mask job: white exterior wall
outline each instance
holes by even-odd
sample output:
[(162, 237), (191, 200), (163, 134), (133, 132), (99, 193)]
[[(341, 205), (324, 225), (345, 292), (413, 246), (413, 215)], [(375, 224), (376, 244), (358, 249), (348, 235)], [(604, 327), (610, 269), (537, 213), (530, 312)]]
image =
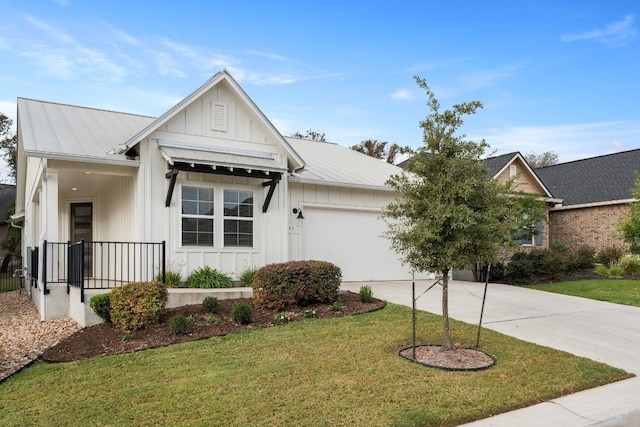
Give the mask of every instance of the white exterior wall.
[[(170, 182), (165, 176), (169, 166), (166, 159), (162, 156), (157, 144), (158, 140), (212, 147), (271, 153), (284, 170), (287, 166), (287, 158), (283, 148), (275, 143), (276, 135), (237, 98), (223, 83), (213, 88), (176, 115), (137, 146), (141, 164), (135, 191), (141, 196), (136, 199), (137, 211), (141, 213), (138, 219), (142, 232), (139, 240), (154, 242), (165, 240), (167, 244), (167, 268), (181, 273), (184, 278), (194, 270), (206, 265), (225, 273), (236, 279), (248, 268), (258, 268), (268, 263), (285, 261), (288, 256), (287, 225), (288, 217), (282, 213), (287, 209), (288, 200), (285, 196), (287, 187), (286, 174), (277, 185), (267, 212), (261, 211), (269, 189), (261, 184), (266, 180), (213, 174), (179, 171), (170, 206), (166, 207), (165, 202)], [(213, 247), (183, 247), (181, 243), (181, 188), (186, 185), (214, 188), (214, 235), (215, 243)], [(223, 247), (223, 189), (251, 190), (254, 194), (254, 246), (250, 248)], [(226, 124), (223, 130), (212, 129), (212, 107), (216, 102), (226, 107)]]

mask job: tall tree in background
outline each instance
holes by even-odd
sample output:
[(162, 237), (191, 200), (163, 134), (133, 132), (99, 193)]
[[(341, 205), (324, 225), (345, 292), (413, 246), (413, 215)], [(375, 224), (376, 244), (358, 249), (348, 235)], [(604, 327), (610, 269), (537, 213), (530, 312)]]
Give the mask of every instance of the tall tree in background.
[(291, 137), (296, 138), (309, 140), (321, 142), (326, 142), (326, 136), (324, 132), (316, 131), (310, 129), (304, 134), (298, 131), (294, 133)]
[(11, 128), (13, 121), (4, 114), (0, 112), (0, 149), (2, 155), (9, 167), (10, 178), (13, 184), (15, 183), (16, 177), (16, 170), (17, 162), (16, 164), (17, 154), (17, 135), (11, 136)]
[(544, 167), (555, 165), (559, 162), (559, 154), (553, 151), (548, 151), (540, 154), (533, 152), (524, 155), (525, 158), (530, 167), (534, 169)]
[(630, 191), (635, 201), (631, 204), (630, 213), (628, 217), (617, 224), (618, 228), (621, 232), (624, 241), (630, 244), (630, 249), (632, 253), (640, 254), (640, 174), (637, 173), (633, 189)]
[[(16, 183), (17, 169), (17, 135), (11, 135), (12, 120), (2, 113), (0, 113), (0, 149), (2, 156), (8, 164), (10, 176), (8, 180), (12, 183)], [(5, 255), (17, 256), (20, 255), (20, 247), (21, 233), (17, 228), (9, 227), (6, 237), (0, 242), (0, 246), (4, 251)], [(1, 212), (5, 219), (15, 213), (15, 203), (7, 204), (7, 212)]]
[(396, 158), (399, 151), (399, 147), (396, 143), (392, 144), (387, 148), (388, 142), (384, 141), (379, 141), (376, 139), (368, 139), (362, 141), (358, 144), (350, 147), (351, 149), (378, 159), (385, 159), (387, 163), (394, 164)]
[[(466, 135), (456, 135), (463, 122), (463, 116), (473, 114), (482, 107), (482, 103), (475, 101), (454, 105), (450, 110), (440, 111), (440, 105), (434, 94), (424, 80), (416, 77), (416, 82), (426, 93), (430, 112), (420, 124), (423, 130), (424, 145), (416, 150), (407, 149), (413, 156), (403, 173), (391, 177), (386, 183), (402, 195), (395, 201), (384, 208), (383, 215), (388, 227), (386, 234), (395, 250), (412, 269), (419, 272), (439, 272), (442, 276), (442, 305), (444, 349), (455, 350), (449, 328), (448, 299), (448, 276), (451, 269), (468, 267), (477, 263), (488, 264), (498, 260), (504, 243), (510, 241), (517, 230), (525, 224), (518, 197), (513, 197), (512, 187), (513, 181), (503, 184), (487, 177), (487, 171), (481, 160), (488, 145), (484, 140), (478, 143), (466, 140)], [(528, 222), (534, 219), (528, 216)]]

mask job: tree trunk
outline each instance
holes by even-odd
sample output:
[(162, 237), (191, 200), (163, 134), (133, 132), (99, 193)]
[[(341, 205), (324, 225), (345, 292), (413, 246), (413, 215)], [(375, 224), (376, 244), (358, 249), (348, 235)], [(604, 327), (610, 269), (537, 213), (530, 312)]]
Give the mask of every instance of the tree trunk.
[(443, 327), (443, 331), (445, 342), (443, 346), (443, 350), (455, 350), (456, 348), (452, 342), (450, 333), (449, 324), (448, 301), (448, 269), (442, 271), (442, 305)]

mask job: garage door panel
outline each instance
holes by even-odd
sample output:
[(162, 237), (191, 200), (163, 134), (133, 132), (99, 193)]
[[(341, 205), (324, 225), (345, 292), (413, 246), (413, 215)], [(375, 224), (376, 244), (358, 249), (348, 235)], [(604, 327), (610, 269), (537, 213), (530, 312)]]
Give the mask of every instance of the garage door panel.
[(379, 218), (379, 213), (375, 212), (356, 210), (324, 209), (305, 207), (304, 212), (305, 219), (301, 222), (302, 241), (301, 254), (303, 259), (314, 259), (332, 262), (340, 267), (343, 273), (343, 281), (391, 280), (406, 280), (410, 278), (409, 268), (402, 265), (397, 254), (391, 248), (390, 242), (383, 235), (386, 229), (386, 223)]

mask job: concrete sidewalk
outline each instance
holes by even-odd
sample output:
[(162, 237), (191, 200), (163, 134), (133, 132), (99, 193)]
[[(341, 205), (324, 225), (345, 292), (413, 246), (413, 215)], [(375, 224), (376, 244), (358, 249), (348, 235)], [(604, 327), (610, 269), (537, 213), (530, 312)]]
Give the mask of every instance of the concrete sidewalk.
[[(489, 284), (483, 319), (484, 327), (527, 341), (561, 350), (624, 369), (640, 376), (640, 308), (620, 305), (499, 284)], [(605, 427), (640, 426), (640, 378), (635, 378), (577, 393), (532, 406), (468, 424), (474, 427), (503, 426), (555, 426), (572, 427), (595, 426)], [(485, 284), (471, 282), (451, 281), (449, 292), (449, 314), (453, 318), (474, 324), (478, 323)], [(358, 292), (362, 285), (370, 285), (375, 297), (398, 304), (412, 306), (411, 282), (358, 282), (342, 283), (342, 289)], [(441, 314), (441, 286), (436, 286), (417, 300), (418, 309)], [(423, 293), (433, 281), (416, 281), (416, 295)]]

